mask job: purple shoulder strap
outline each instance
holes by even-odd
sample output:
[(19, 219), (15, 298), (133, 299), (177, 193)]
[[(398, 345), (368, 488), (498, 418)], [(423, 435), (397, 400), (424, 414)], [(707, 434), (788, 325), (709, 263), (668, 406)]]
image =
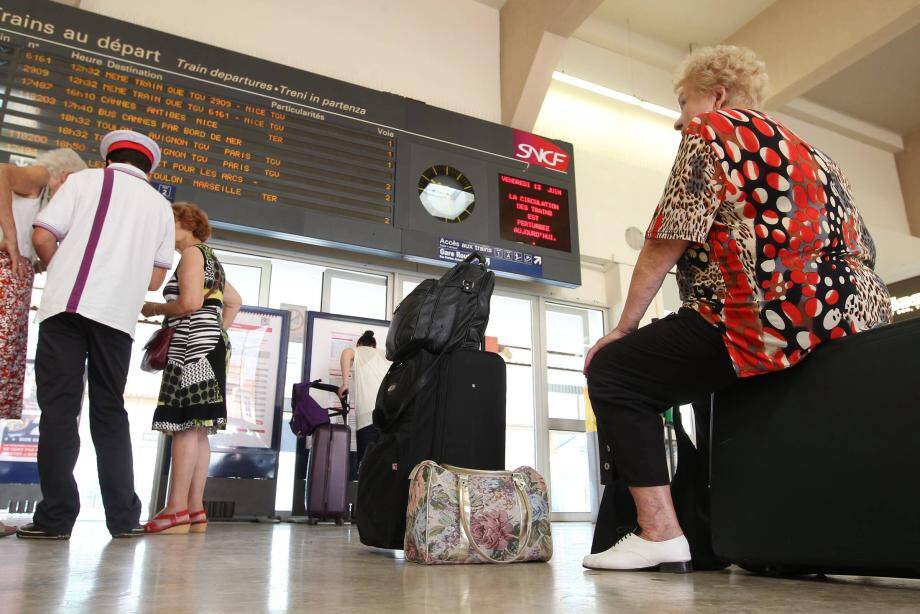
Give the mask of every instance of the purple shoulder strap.
[(110, 203), (114, 178), (114, 171), (107, 167), (104, 171), (103, 185), (90, 234), (72, 291), (67, 304), (66, 311), (70, 313), (75, 313), (79, 305), (90, 271)]

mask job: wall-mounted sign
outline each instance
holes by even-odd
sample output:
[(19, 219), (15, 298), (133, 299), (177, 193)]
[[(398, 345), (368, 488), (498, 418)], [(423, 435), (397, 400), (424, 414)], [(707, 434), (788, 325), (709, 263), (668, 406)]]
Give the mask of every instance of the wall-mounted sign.
[(562, 173), (567, 173), (571, 157), (570, 153), (551, 141), (523, 131), (515, 130), (515, 157), (531, 164), (535, 164)]
[(893, 283), (888, 286), (892, 302), (892, 321), (897, 322), (920, 317), (920, 276)]
[(415, 260), (438, 262), (436, 247), (446, 221), (452, 223), (451, 234), (465, 240), (511, 249), (522, 237), (501, 231), (498, 210), (503, 203), (494, 184), (496, 174), (505, 173), (539, 184), (553, 184), (568, 195), (568, 208), (557, 213), (552, 223), (572, 230), (557, 241), (539, 237), (526, 240), (545, 261), (543, 281), (570, 286), (580, 284), (573, 146), (427, 105), (418, 101), (354, 85), (44, 0), (7, 0), (0, 8), (0, 153), (28, 158), (53, 147), (69, 147), (98, 167), (98, 142), (107, 131), (126, 127), (148, 134), (161, 145), (163, 160), (152, 179), (167, 198), (195, 202), (207, 211), (216, 229)]
[(176, 186), (168, 184), (160, 183), (155, 181), (151, 181), (151, 185), (171, 203), (175, 202), (176, 198)]
[(568, 193), (565, 189), (527, 179), (501, 174), (499, 178), (499, 190), (501, 239), (567, 252), (571, 250), (571, 231), (570, 227)]
[(477, 252), (485, 257), (489, 268), (498, 273), (504, 272), (516, 276), (537, 279), (543, 275), (543, 257), (532, 253), (463, 241), (445, 237), (441, 237), (439, 243), (439, 257), (442, 261), (455, 263), (463, 261), (470, 253)]

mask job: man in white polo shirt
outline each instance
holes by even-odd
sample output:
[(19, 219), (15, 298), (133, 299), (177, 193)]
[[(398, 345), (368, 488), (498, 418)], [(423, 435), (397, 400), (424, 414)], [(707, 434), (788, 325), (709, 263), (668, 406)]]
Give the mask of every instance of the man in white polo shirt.
[(34, 222), (33, 242), (40, 259), (48, 266), (47, 279), (37, 319), (40, 324), (35, 366), (38, 402), (41, 410), (38, 466), (43, 498), (33, 517), (33, 523), (19, 529), (19, 538), (68, 539), (79, 512), (79, 495), (73, 473), (79, 452), (78, 419), (81, 408), (85, 373), (88, 366), (90, 428), (97, 455), (100, 485), (108, 529), (114, 537), (134, 536), (142, 506), (134, 491), (132, 451), (124, 395), (135, 328), (147, 290), (158, 290), (173, 262), (175, 222), (169, 202), (148, 183), (148, 176), (161, 160), (156, 142), (134, 131), (120, 130), (104, 136), (100, 151), (107, 164), (105, 169), (89, 169), (71, 175)]

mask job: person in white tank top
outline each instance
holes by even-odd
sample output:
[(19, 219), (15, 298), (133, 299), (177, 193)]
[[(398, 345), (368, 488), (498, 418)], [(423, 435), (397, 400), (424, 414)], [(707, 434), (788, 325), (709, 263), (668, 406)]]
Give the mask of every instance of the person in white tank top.
[[(372, 415), (380, 385), (391, 364), (377, 348), (374, 332), (368, 329), (358, 340), (354, 349), (348, 348), (341, 355), (341, 367), (343, 383), (339, 390), (340, 397), (349, 392), (351, 397), (351, 404), (356, 416), (357, 464), (360, 465), (367, 447), (377, 440), (378, 433), (372, 422)], [(353, 384), (350, 383), (352, 367), (354, 371)]]
[[(86, 168), (85, 162), (71, 149), (58, 149), (40, 154), (32, 165), (21, 167), (11, 164), (0, 164), (0, 419), (20, 420), (23, 404), (23, 392), (27, 353), (28, 323), (32, 286), (35, 272), (32, 262), (35, 256), (31, 240), (32, 223), (43, 205), (63, 183), (69, 174)], [(0, 536), (10, 535), (15, 529), (0, 523)]]

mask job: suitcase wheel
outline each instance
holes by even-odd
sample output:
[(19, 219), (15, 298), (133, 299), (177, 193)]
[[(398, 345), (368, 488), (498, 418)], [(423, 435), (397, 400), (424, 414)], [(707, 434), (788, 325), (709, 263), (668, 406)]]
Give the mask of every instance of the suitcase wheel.
[(307, 519), (307, 524), (313, 526), (317, 525), (320, 519), (311, 517)]
[(344, 524), (344, 519), (340, 517), (339, 517), (335, 519), (335, 522), (336, 526), (343, 526)]

